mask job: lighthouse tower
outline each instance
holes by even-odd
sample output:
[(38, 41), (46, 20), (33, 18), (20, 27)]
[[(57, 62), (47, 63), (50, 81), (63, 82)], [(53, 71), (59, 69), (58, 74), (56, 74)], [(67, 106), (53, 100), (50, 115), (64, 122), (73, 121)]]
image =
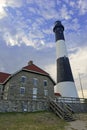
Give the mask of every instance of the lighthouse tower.
[(71, 69), (68, 56), (66, 47), (65, 43), (64, 32), (63, 34), (64, 30), (64, 27), (61, 23), (60, 21), (56, 21), (53, 30), (55, 34), (56, 43), (56, 47), (57, 63), (57, 85), (55, 87), (55, 93), (59, 93), (62, 95), (60, 96), (67, 97), (78, 97), (78, 96), (75, 85)]

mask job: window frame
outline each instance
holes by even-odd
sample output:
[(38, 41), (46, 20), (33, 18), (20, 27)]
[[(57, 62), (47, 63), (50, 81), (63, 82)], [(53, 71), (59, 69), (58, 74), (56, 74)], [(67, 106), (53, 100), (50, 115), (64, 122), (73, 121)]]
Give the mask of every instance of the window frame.
[(38, 90), (35, 86), (33, 89), (32, 96), (33, 94), (33, 99), (37, 99), (37, 90)]
[(33, 83), (34, 87), (37, 87), (38, 85), (38, 79), (37, 78), (33, 78)]
[(21, 77), (21, 83), (26, 83), (27, 77), (23, 75)]
[(46, 87), (48, 86), (48, 81), (47, 80), (43, 80), (43, 84), (45, 88)]
[[(20, 95), (24, 95), (25, 94), (25, 87), (20, 87)], [(22, 91), (22, 90), (24, 90)], [(23, 91), (24, 91), (24, 92)]]
[(45, 97), (48, 96), (48, 90), (46, 89), (44, 89), (44, 95)]

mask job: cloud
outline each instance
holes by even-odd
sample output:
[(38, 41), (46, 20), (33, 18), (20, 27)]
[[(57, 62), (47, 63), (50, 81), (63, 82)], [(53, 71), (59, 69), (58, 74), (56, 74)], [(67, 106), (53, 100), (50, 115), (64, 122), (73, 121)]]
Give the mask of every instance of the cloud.
[(5, 12), (4, 8), (0, 7), (0, 19), (2, 19), (2, 18), (7, 16), (6, 12)]
[(5, 3), (5, 6), (16, 7), (21, 7), (23, 3), (23, 0), (3, 0), (3, 3)]
[(0, 3), (0, 19), (1, 19), (6, 16), (8, 15), (6, 13), (5, 10), (6, 3), (5, 5), (6, 1), (7, 0), (1, 0)]
[(41, 9), (45, 8), (44, 9), (54, 8), (55, 6), (55, 2), (54, 1), (50, 1), (48, 5), (48, 0), (43, 0), (45, 1), (39, 0), (34, 2), (39, 6), (40, 10)]
[[(73, 73), (74, 72), (78, 73), (78, 68), (80, 72), (81, 73), (86, 73), (87, 71), (87, 61), (86, 63), (87, 59), (87, 47), (80, 47), (82, 48), (79, 47), (77, 52), (76, 53), (72, 53), (70, 56), (71, 65), (73, 69)], [(83, 50), (84, 50), (84, 51), (83, 52)]]
[[(39, 0), (34, 2), (33, 0), (32, 1), (28, 1), (28, 0), (23, 4), (23, 0), (8, 0), (10, 1), (5, 0), (1, 2), (6, 8), (7, 9), (7, 13), (5, 10), (6, 15), (8, 15), (8, 17), (7, 17), (2, 20), (1, 27), (1, 32), (5, 39), (7, 45), (15, 46), (16, 45), (20, 46), (22, 43), (23, 41), (23, 44), (35, 47), (40, 49), (40, 47), (52, 47), (53, 34), (52, 29), (53, 25), (52, 25), (56, 18), (60, 18), (66, 20), (66, 29), (68, 30), (72, 29), (70, 30), (78, 31), (76, 30), (80, 28), (79, 20), (76, 18), (74, 18), (71, 22), (67, 21), (71, 19), (73, 15), (73, 11), (69, 9), (67, 5), (63, 3), (60, 7), (60, 5), (58, 5), (58, 2), (52, 1), (49, 3), (49, 7), (47, 3), (49, 2), (46, 0), (45, 1)], [(45, 46), (42, 45), (42, 40), (43, 42)], [(24, 10), (24, 9), (25, 5), (26, 7), (26, 10)], [(45, 42), (49, 42), (48, 45), (46, 45), (47, 43)], [(6, 7), (12, 7), (10, 9)], [(7, 37), (7, 33), (8, 35), (8, 40)], [(27, 6), (26, 6), (26, 2), (27, 2)], [(15, 8), (13, 7), (17, 7), (18, 8)], [(37, 46), (35, 45), (36, 43), (37, 45)], [(20, 10), (23, 9), (22, 11)], [(23, 40), (26, 39), (25, 41)], [(30, 43), (27, 42), (29, 41)], [(22, 38), (23, 37), (25, 38)]]
[(76, 49), (78, 50), (74, 53), (70, 54), (70, 58), (69, 56), (70, 60), (70, 62), (72, 70), (76, 85), (78, 91), (82, 90), (81, 89), (79, 75), (80, 74), (82, 86), (83, 86), (84, 93), (85, 93), (85, 89), (87, 89), (86, 87), (87, 85), (87, 79), (86, 81), (87, 77), (87, 72), (86, 74), (87, 70), (87, 61), (86, 63), (87, 59), (87, 47), (86, 46), (84, 47), (80, 47)]
[(7, 7), (13, 7), (11, 8), (17, 7), (21, 7), (23, 3), (23, 1), (21, 0), (0, 0), (0, 19), (1, 19), (7, 16)]
[[(85, 89), (84, 91), (83, 89), (84, 98), (87, 98), (87, 89)], [(80, 98), (83, 98), (82, 91), (80, 89), (78, 92)]]
[(60, 10), (61, 18), (66, 20), (71, 19), (71, 15), (74, 13), (70, 10), (68, 10), (67, 6), (64, 4), (63, 4), (61, 9)]
[[(56, 17), (57, 18), (58, 17), (58, 13), (55, 8), (55, 1), (50, 1), (48, 6), (48, 0), (43, 0), (45, 1), (39, 0), (37, 1), (27, 1), (27, 3), (29, 7), (29, 11), (37, 15), (40, 17), (42, 17), (46, 20), (49, 20)], [(33, 5), (34, 6), (30, 7), (31, 3)], [(47, 4), (46, 5), (46, 3), (47, 3)], [(33, 9), (33, 7), (34, 7), (34, 8)], [(37, 14), (36, 13), (37, 11)]]
[[(80, 26), (81, 28), (78, 18), (74, 18), (69, 22), (65, 21), (63, 22), (65, 26), (65, 31), (68, 30), (69, 32), (68, 31), (69, 35), (71, 32), (69, 31), (75, 31), (77, 32), (76, 35), (77, 35), (80, 30)], [(74, 36), (74, 34), (75, 32), (74, 33), (72, 32)], [(79, 31), (77, 31), (77, 30), (78, 30)]]
[(83, 15), (86, 14), (87, 10), (87, 1), (85, 0), (76, 0), (78, 1), (74, 0), (72, 1), (68, 0), (64, 0), (64, 2), (68, 4), (68, 6), (72, 7), (72, 8), (74, 12), (75, 13), (76, 13), (75, 10), (79, 12), (78, 16), (79, 15)]
[(71, 7), (75, 7), (75, 1), (68, 1), (71, 3), (69, 3)]
[(14, 35), (12, 35), (8, 32), (9, 33), (5, 33), (4, 36), (4, 40), (5, 40), (7, 45), (13, 46), (18, 45), (19, 47), (20, 43), (18, 43), (18, 35), (12, 36)]
[(87, 0), (78, 0), (78, 8), (81, 15), (84, 15), (87, 11)]
[(37, 31), (36, 30), (35, 34), (32, 34), (30, 31), (29, 34), (24, 34), (26, 33), (22, 30), (19, 30), (19, 29), (15, 32), (17, 33), (12, 34), (9, 32), (5, 32), (3, 37), (5, 42), (6, 42), (6, 45), (9, 46), (17, 46), (15, 45), (20, 46), (24, 45), (23, 44), (27, 46), (30, 46), (36, 49), (37, 50), (49, 47), (52, 47), (50, 48), (54, 47), (53, 43), (49, 42), (47, 45), (46, 43), (41, 37), (41, 33)]
[(46, 66), (45, 65), (45, 70), (50, 74), (55, 81), (56, 81), (56, 73), (57, 75), (56, 68), (56, 64), (50, 64)]

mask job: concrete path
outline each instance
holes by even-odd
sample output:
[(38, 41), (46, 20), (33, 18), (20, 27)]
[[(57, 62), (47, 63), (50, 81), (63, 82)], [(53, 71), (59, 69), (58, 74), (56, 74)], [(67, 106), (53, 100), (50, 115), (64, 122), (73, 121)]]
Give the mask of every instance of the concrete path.
[(67, 127), (64, 129), (69, 130), (87, 130), (87, 122), (79, 120), (71, 122), (69, 122), (69, 126), (65, 126)]
[(87, 130), (87, 113), (86, 115), (84, 114), (79, 116), (80, 119), (76, 120), (77, 121), (68, 122), (68, 126), (65, 127), (65, 130)]

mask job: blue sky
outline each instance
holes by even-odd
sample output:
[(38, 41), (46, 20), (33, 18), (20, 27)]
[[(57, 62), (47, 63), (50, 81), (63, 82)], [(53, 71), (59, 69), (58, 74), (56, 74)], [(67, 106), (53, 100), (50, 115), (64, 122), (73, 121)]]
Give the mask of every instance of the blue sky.
[(64, 31), (66, 42), (66, 44), (72, 69), (77, 88), (80, 96), (81, 96), (81, 91), (79, 83), (78, 75), (78, 71), (80, 73), (82, 84), (84, 91), (85, 97), (87, 97), (87, 80), (86, 82), (87, 76), (87, 0), (0, 0), (0, 71), (4, 72), (13, 73), (21, 68), (27, 64), (29, 60), (33, 60), (35, 64), (39, 66), (45, 70), (51, 75), (54, 80), (56, 80), (56, 52), (55, 39), (53, 31), (54, 22), (57, 20), (61, 20), (65, 28), (65, 33)]

